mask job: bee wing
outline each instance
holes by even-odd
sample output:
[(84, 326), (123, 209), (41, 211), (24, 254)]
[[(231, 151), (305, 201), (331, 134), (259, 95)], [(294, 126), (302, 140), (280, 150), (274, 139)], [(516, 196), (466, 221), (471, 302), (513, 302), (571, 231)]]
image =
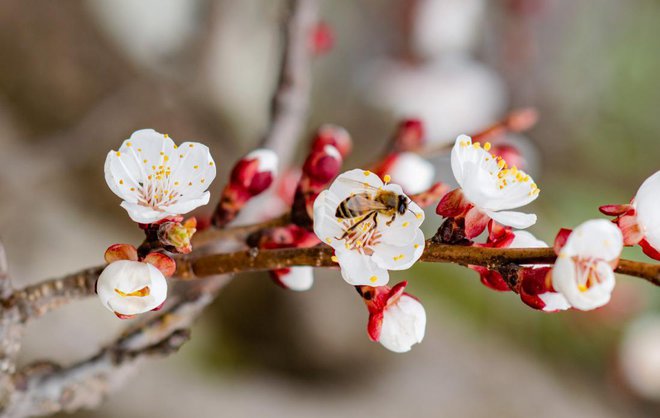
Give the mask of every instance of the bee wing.
[(386, 210), (387, 206), (377, 201), (372, 199), (366, 194), (358, 194), (353, 196), (346, 199), (345, 204), (348, 209), (354, 212), (359, 213), (374, 211)]
[(370, 190), (377, 191), (380, 189), (376, 187), (369, 184), (369, 183), (356, 180), (347, 178), (338, 178), (337, 181), (343, 183), (348, 184), (365, 189)]

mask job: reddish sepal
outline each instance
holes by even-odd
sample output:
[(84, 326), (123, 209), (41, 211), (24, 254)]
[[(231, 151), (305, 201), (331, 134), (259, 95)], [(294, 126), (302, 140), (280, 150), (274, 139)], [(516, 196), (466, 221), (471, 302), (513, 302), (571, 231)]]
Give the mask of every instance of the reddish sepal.
[(105, 252), (104, 257), (106, 263), (111, 263), (115, 261), (124, 260), (137, 261), (138, 259), (137, 249), (133, 245), (127, 244), (114, 244), (109, 247)]
[(152, 265), (158, 269), (166, 277), (170, 277), (175, 273), (176, 269), (176, 262), (170, 257), (162, 253), (156, 252), (152, 252), (145, 257), (143, 261)]
[(558, 255), (568, 239), (572, 231), (571, 229), (562, 228), (557, 234), (557, 235), (554, 242), (553, 247), (555, 254)]
[(461, 189), (457, 188), (448, 193), (443, 196), (436, 209), (436, 213), (441, 216), (448, 218), (453, 217), (457, 217), (464, 214), (471, 206), (469, 202), (465, 199)]

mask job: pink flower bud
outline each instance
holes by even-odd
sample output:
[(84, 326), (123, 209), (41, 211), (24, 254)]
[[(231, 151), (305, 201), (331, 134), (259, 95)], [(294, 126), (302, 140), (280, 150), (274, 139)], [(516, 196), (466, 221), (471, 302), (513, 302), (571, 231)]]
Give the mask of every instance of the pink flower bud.
[(332, 29), (329, 25), (324, 22), (318, 22), (312, 29), (310, 42), (312, 51), (314, 55), (321, 55), (326, 53), (330, 51), (334, 45), (335, 40), (334, 35)]
[(322, 150), (325, 145), (331, 145), (337, 149), (344, 159), (352, 151), (352, 140), (349, 133), (343, 128), (339, 126), (331, 124), (325, 124), (318, 129), (315, 136), (312, 140), (312, 150), (318, 151)]
[(330, 181), (338, 175), (342, 164), (342, 157), (338, 150), (332, 145), (325, 145), (321, 148), (315, 147), (307, 158), (303, 166), (303, 172), (295, 194), (294, 201), (292, 208), (292, 220), (296, 224), (311, 230), (312, 224), (314, 202), (320, 193)]
[(407, 151), (414, 151), (421, 148), (425, 141), (425, 128), (421, 119), (404, 119), (399, 125), (393, 140), (393, 149), (398, 152)]
[(248, 154), (236, 163), (230, 175), (230, 181), (223, 191), (220, 201), (216, 209), (211, 222), (217, 227), (222, 227), (234, 219), (243, 207), (249, 200), (263, 192), (271, 186), (277, 173), (278, 157), (273, 151), (266, 149), (258, 149)]

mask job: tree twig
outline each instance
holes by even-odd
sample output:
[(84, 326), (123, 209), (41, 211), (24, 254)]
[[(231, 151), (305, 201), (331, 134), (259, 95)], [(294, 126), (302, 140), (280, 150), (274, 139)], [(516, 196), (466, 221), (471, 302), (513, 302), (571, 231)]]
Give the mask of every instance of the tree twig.
[(282, 25), (283, 50), (276, 90), (271, 101), (271, 114), (269, 127), (261, 142), (261, 146), (275, 151), (279, 158), (280, 167), (287, 166), (291, 160), (296, 148), (291, 146), (301, 135), (306, 120), (311, 89), (311, 74), (310, 67), (312, 56), (310, 45), (310, 35), (318, 20), (318, 0), (287, 0), (287, 7), (286, 24)]
[[(188, 278), (219, 274), (278, 269), (296, 266), (333, 267), (339, 266), (331, 259), (334, 253), (332, 248), (324, 245), (311, 248), (300, 248), (269, 250), (254, 249), (224, 254), (205, 255), (198, 257), (191, 257), (178, 264), (178, 274)], [(494, 269), (511, 264), (553, 264), (556, 256), (551, 248), (491, 248), (440, 244), (429, 241), (420, 260), (424, 262), (453, 263), (463, 265), (479, 265)], [(660, 265), (626, 260), (620, 260), (617, 272), (644, 279), (660, 287)]]

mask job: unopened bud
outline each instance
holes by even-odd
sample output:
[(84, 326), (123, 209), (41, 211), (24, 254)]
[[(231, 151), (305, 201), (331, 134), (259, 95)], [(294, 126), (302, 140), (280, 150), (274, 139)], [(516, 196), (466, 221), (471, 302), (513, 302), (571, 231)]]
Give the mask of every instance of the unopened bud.
[(325, 124), (320, 127), (312, 141), (312, 150), (321, 150), (326, 145), (331, 145), (337, 149), (344, 159), (352, 151), (352, 140), (350, 134), (343, 128), (339, 126), (331, 124)]
[(169, 222), (161, 224), (158, 230), (158, 239), (165, 247), (172, 247), (173, 251), (178, 253), (187, 254), (192, 251), (191, 238), (196, 231), (197, 222), (195, 217), (191, 217), (182, 224), (178, 222)]

